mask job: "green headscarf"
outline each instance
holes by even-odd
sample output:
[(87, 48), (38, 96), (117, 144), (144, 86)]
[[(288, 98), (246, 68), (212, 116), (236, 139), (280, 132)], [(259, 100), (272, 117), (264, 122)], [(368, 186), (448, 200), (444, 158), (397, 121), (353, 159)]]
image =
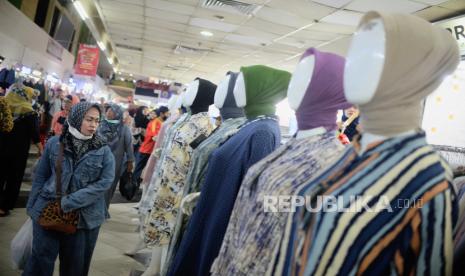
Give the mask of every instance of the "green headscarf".
[(247, 117), (256, 117), (262, 115), (274, 115), (276, 111), (276, 104), (285, 98), (287, 94), (287, 89), (292, 75), (286, 71), (276, 69), (262, 65), (253, 65), (255, 66), (241, 67), (241, 71), (243, 75), (246, 89), (246, 105), (244, 108)]

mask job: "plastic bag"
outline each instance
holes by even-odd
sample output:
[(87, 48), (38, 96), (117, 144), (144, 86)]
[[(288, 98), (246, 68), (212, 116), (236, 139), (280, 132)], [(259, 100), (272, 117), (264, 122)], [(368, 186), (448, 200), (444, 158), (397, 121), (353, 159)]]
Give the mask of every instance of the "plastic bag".
[(29, 218), (23, 225), (15, 236), (11, 242), (11, 255), (13, 263), (13, 268), (23, 270), (25, 267), (28, 259), (31, 255), (32, 251), (33, 227), (32, 220)]

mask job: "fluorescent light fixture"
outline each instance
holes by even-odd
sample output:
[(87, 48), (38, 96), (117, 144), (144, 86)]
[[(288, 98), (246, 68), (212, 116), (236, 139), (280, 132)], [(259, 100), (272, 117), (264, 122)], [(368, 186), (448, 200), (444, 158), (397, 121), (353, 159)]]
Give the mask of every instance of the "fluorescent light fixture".
[(113, 64), (113, 60), (111, 58), (107, 58), (108, 61), (111, 66)]
[(130, 77), (133, 77), (133, 74), (131, 72)]
[(32, 75), (39, 77), (42, 75), (42, 72), (41, 72), (37, 70), (33, 70), (32, 73)]
[(76, 0), (78, 1), (74, 1), (73, 4), (75, 8), (80, 16), (82, 20), (85, 20), (89, 18), (87, 14), (80, 1)]
[(102, 51), (105, 51), (106, 48), (104, 43), (100, 41), (97, 42), (97, 43), (99, 47)]
[(21, 71), (22, 73), (27, 75), (31, 74), (32, 71), (31, 68), (25, 67), (27, 66), (23, 66), (21, 69)]
[(209, 31), (204, 31), (206, 30), (200, 32), (200, 33), (202, 36), (209, 37), (213, 36), (213, 33)]
[(125, 79), (124, 78), (120, 78), (121, 81), (125, 81)]

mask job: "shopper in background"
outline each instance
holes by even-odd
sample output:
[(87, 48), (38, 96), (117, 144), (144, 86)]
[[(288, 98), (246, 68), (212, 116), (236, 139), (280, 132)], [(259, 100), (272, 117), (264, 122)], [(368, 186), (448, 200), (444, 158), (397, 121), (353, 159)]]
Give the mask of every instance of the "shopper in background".
[(14, 124), (11, 132), (0, 132), (0, 151), (1, 155), (0, 162), (0, 216), (5, 216), (9, 215), (9, 211), (13, 209), (17, 200), (22, 182), (28, 158), (31, 141), (34, 143), (38, 150), (40, 156), (43, 148), (40, 143), (39, 130), (39, 119), (37, 113), (33, 111), (32, 104), (33, 98), (36, 97), (34, 90), (19, 83), (12, 85), (6, 99), (13, 117)]
[(169, 111), (167, 107), (161, 106), (156, 112), (156, 116), (151, 116), (153, 117), (147, 127), (145, 137), (143, 142), (140, 147), (139, 151), (135, 170), (133, 175), (134, 179), (135, 179), (141, 182), (140, 175), (141, 177), (142, 172), (146, 165), (155, 145), (156, 140), (162, 124), (169, 116)]
[(63, 91), (59, 88), (55, 91), (51, 90), (52, 95), (49, 100), (49, 108), (47, 116), (47, 121), (48, 129), (52, 128), (51, 127), (51, 122), (53, 118), (54, 115), (61, 110), (62, 104)]
[(359, 123), (359, 112), (357, 108), (353, 107), (346, 109), (343, 112), (341, 130), (344, 130), (344, 133), (351, 142), (355, 136), (359, 134), (359, 129), (358, 131)]
[(115, 177), (111, 187), (105, 194), (105, 200), (107, 208), (108, 208), (115, 191), (116, 187), (123, 172), (125, 170), (132, 172), (134, 165), (134, 157), (131, 132), (128, 126), (123, 123), (123, 109), (119, 106), (115, 104), (110, 104), (106, 112), (106, 117), (101, 124), (99, 128), (99, 132), (106, 141), (111, 149), (115, 160)]
[[(73, 106), (61, 136), (51, 138), (48, 142), (35, 172), (35, 176), (27, 205), (27, 212), (33, 221), (33, 237), (32, 252), (22, 276), (52, 276), (57, 256), (60, 256), (60, 275), (73, 276), (87, 276), (101, 224), (109, 217), (105, 204), (104, 194), (110, 187), (114, 178), (114, 159), (110, 149), (106, 144), (103, 138), (96, 134), (101, 117), (101, 113), (98, 105), (85, 102)], [(79, 220), (75, 234), (66, 234), (61, 232), (45, 230), (38, 222), (44, 207), (56, 199), (55, 165), (62, 145), (63, 147), (62, 179), (62, 184), (61, 211), (65, 214), (76, 210), (79, 214)]]
[(142, 142), (143, 140), (144, 142), (145, 131), (150, 120), (147, 116), (149, 111), (147, 107), (145, 106), (140, 106), (137, 110), (134, 119), (134, 125), (132, 129), (131, 129), (133, 137), (133, 142), (134, 152), (138, 152), (140, 146)]
[[(4, 97), (0, 97), (0, 133), (5, 133), (10, 132), (13, 128), (13, 119), (11, 111), (7, 101)], [(0, 140), (0, 146), (3, 142)], [(0, 139), (3, 137), (1, 136), (0, 135)]]
[(123, 122), (126, 126), (131, 127), (134, 121), (134, 119), (133, 119), (128, 111), (124, 111), (123, 116)]
[(68, 95), (64, 98), (63, 103), (63, 105), (62, 110), (58, 112), (53, 116), (51, 129), (52, 135), (61, 135), (64, 124), (73, 104), (72, 99), (73, 101), (72, 96)]

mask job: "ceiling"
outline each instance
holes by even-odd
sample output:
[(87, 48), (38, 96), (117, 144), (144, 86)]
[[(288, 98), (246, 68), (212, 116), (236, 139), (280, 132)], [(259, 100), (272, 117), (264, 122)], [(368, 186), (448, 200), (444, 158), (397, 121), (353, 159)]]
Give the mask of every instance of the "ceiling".
[[(431, 21), (455, 15), (465, 10), (465, 1), (461, 0), (286, 0), (219, 0), (224, 3), (234, 4), (235, 8), (228, 5), (218, 6), (214, 5), (218, 0), (97, 0), (109, 39), (116, 48), (116, 53), (120, 62), (119, 71), (161, 79), (167, 79), (186, 83), (199, 76), (216, 82), (220, 80), (228, 70), (238, 71), (241, 66), (264, 64), (292, 72), (300, 56), (306, 48), (313, 47), (328, 51), (345, 55), (349, 44), (351, 35), (364, 12), (371, 10), (412, 13)], [(214, 36), (206, 37), (201, 35), (200, 31), (210, 31)]]

